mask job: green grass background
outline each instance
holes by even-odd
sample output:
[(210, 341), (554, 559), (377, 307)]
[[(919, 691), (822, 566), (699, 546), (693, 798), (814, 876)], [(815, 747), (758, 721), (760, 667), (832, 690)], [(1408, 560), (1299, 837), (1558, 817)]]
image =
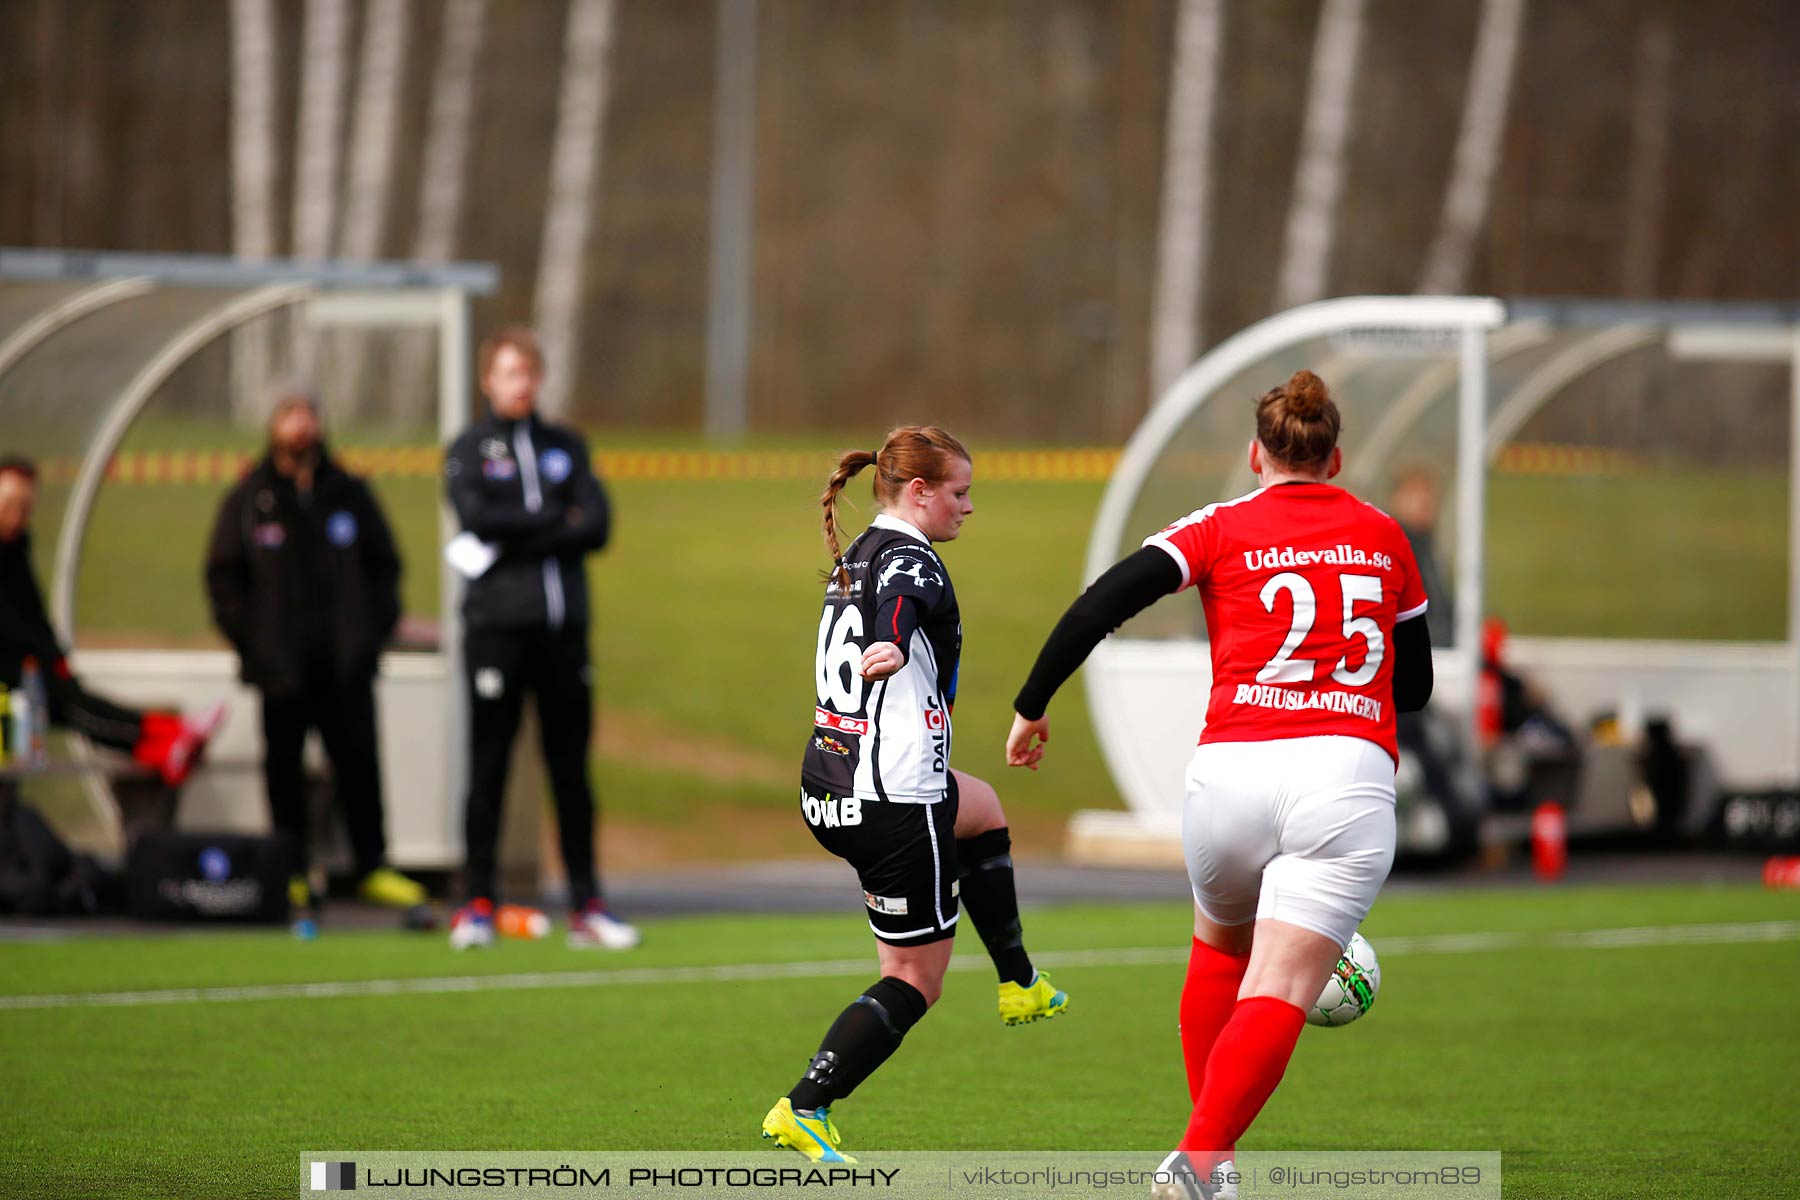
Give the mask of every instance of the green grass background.
[[(296, 1155), (308, 1148), (554, 1150), (661, 1149), (756, 1150), (760, 1115), (800, 1072), (822, 1029), (862, 982), (838, 978), (0, 1013), (0, 1196), (263, 1196), (287, 1193)], [(1501, 1149), (1508, 1197), (1789, 1196), (1800, 1161), (1800, 1041), (1788, 1033), (1800, 962), (1792, 940), (1756, 944), (1387, 955), (1376, 1010), (1349, 1030), (1308, 1030), (1280, 1089), (1243, 1145), (1246, 1150)], [(999, 1026), (986, 969), (951, 975), (944, 999), (887, 1066), (836, 1110), (851, 1149), (1083, 1149), (1161, 1152), (1179, 1135), (1188, 1110), (1175, 1025), (1181, 964), (1059, 970), (1074, 1003), (1065, 1019), (1013, 1031)], [(489, 954), (451, 957), (438, 936), (350, 932), (303, 944), (273, 932), (0, 945), (0, 993), (38, 993), (752, 962), (873, 958), (859, 914), (697, 918), (646, 922), (646, 946), (631, 956), (572, 955), (557, 942), (505, 943)], [(1550, 930), (1800, 918), (1800, 896), (1746, 888), (1688, 887), (1445, 892), (1384, 897), (1363, 927), (1376, 946), (1398, 934)], [(1186, 904), (1035, 909), (1025, 921), (1033, 952), (1186, 945)]]
[[(696, 827), (716, 835), (688, 840), (701, 857), (772, 848), (766, 840), (744, 843), (745, 817), (788, 801), (811, 698), (819, 571), (826, 561), (818, 534), (817, 483), (810, 481), (614, 481), (615, 537), (608, 551), (590, 561), (596, 607), (593, 640), (604, 717), (595, 755), (596, 779), (610, 813), (657, 828)], [(1489, 605), (1520, 634), (1779, 640), (1786, 624), (1786, 480), (1778, 475), (1668, 473), (1601, 477), (1496, 475), (1489, 491)], [(1119, 803), (1092, 735), (1081, 686), (1066, 687), (1054, 707), (1054, 770), (1004, 773), (1000, 753), (1013, 696), (1044, 636), (1076, 593), (1101, 483), (985, 482), (977, 475), (974, 514), (958, 542), (943, 547), (966, 617), (965, 659), (956, 718), (956, 761), (965, 770), (1001, 780), (1015, 830), (1027, 848), (1053, 847), (1068, 812)], [(89, 644), (216, 645), (201, 592), (200, 565), (221, 486), (110, 486), (101, 491), (78, 589), (78, 631)], [(435, 615), (438, 595), (437, 480), (379, 477), (374, 484), (394, 523), (408, 568), (403, 585), (408, 612)], [(254, 444), (177, 422), (146, 420), (133, 429), (126, 450)], [(823, 480), (837, 446), (760, 437), (749, 447), (814, 451)], [(694, 449), (701, 443), (675, 434), (606, 442), (610, 448)], [(851, 530), (873, 513), (859, 480), (846, 493), (864, 507), (843, 510)], [(419, 438), (355, 432), (345, 444), (380, 444)]]

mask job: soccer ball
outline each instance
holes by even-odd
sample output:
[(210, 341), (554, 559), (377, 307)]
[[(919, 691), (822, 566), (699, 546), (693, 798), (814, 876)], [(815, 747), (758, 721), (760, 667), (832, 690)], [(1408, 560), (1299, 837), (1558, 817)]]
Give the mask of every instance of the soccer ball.
[(1318, 999), (1305, 1016), (1309, 1024), (1328, 1027), (1346, 1025), (1367, 1013), (1375, 1001), (1380, 985), (1380, 965), (1372, 946), (1360, 933), (1355, 933), (1344, 951)]

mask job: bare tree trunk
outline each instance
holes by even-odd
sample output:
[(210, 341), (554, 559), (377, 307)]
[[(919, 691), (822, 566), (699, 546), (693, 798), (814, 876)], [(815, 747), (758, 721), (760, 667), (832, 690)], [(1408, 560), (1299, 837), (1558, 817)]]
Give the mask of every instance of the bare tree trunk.
[(939, 82), (940, 128), (929, 191), (930, 227), (936, 252), (919, 267), (922, 287), (920, 318), (929, 366), (926, 387), (951, 395), (971, 392), (977, 367), (968, 345), (984, 228), (971, 214), (983, 212), (984, 190), (998, 118), (983, 70), (999, 11), (997, 6), (973, 6), (967, 10), (944, 8), (931, 13), (931, 41), (946, 63), (947, 73)]
[(1163, 163), (1163, 179), (1151, 351), (1152, 403), (1194, 362), (1202, 337), (1201, 321), (1209, 243), (1213, 140), (1224, 20), (1224, 0), (1181, 0), (1176, 22)]
[(1622, 281), (1623, 295), (1633, 298), (1654, 298), (1658, 291), (1663, 219), (1668, 181), (1670, 106), (1674, 41), (1667, 21), (1653, 16), (1640, 27), (1637, 39)]
[(705, 429), (712, 438), (740, 438), (747, 430), (754, 231), (755, 102), (758, 0), (715, 0), (717, 17), (714, 89)]
[(395, 166), (395, 142), (400, 92), (404, 82), (407, 0), (370, 0), (365, 19), (357, 96), (351, 128), (352, 144), (344, 219), (339, 238), (340, 256), (352, 260), (370, 260), (379, 256), (387, 212), (387, 200)]
[(1488, 219), (1510, 103), (1511, 88), (1527, 0), (1485, 0), (1469, 76), (1462, 120), (1438, 229), (1425, 259), (1418, 287), (1420, 293), (1451, 294), (1466, 289), (1475, 241)]
[(450, 260), (461, 218), (477, 63), (485, 34), (488, 0), (447, 0), (444, 39), (433, 83), (430, 115), (422, 169), (419, 218), (413, 250), (415, 259), (438, 264)]
[[(452, 258), (462, 213), (477, 64), (485, 35), (488, 0), (447, 0), (444, 17), (444, 36), (434, 76), (421, 173), (418, 221), (411, 253), (416, 261), (441, 264)], [(432, 359), (433, 335), (408, 331), (401, 335), (394, 377), (395, 402), (405, 412), (433, 413), (437, 373)]]
[(1277, 309), (1285, 309), (1318, 299), (1325, 295), (1346, 163), (1353, 94), (1365, 21), (1366, 0), (1324, 0), (1313, 48), (1307, 104), (1277, 291)]
[(293, 252), (297, 258), (324, 259), (331, 253), (336, 215), (340, 157), (339, 138), (343, 120), (343, 104), (349, 24), (346, 0), (307, 0), (296, 147), (295, 202), (293, 217)]
[[(302, 76), (297, 121), (292, 252), (297, 259), (325, 260), (332, 251), (337, 208), (349, 20), (346, 0), (307, 0), (303, 33)], [(292, 341), (295, 364), (300, 371), (313, 371), (317, 356), (317, 343), (311, 332), (295, 326)]]
[[(233, 0), (231, 15), (232, 49), (232, 94), (233, 254), (250, 261), (270, 259), (276, 252), (276, 100), (277, 38), (273, 0)], [(270, 328), (263, 320), (237, 330), (232, 341), (232, 412), (242, 421), (257, 421), (271, 370)]]
[[(395, 145), (400, 94), (404, 82), (407, 0), (369, 0), (364, 21), (356, 100), (351, 123), (351, 147), (346, 204), (338, 244), (341, 259), (367, 262), (380, 256), (387, 215), (389, 191), (396, 166)], [(334, 369), (331, 391), (343, 397), (345, 415), (362, 415), (388, 405), (371, 402), (367, 367), (372, 339), (366, 331), (345, 330), (336, 339), (341, 356)]]
[(547, 375), (539, 402), (547, 416), (562, 417), (567, 411), (570, 392), (578, 367), (575, 341), (585, 275), (585, 258), (592, 215), (597, 204), (614, 15), (614, 0), (570, 0), (558, 118), (553, 145), (550, 188), (534, 304), (535, 318), (547, 361)]
[(36, 132), (33, 168), (39, 182), (36, 190), (33, 234), (39, 246), (56, 246), (64, 244), (65, 197), (67, 190), (66, 151), (73, 122), (68, 92), (68, 10), (47, 0), (37, 6), (35, 57), (38, 63), (37, 86), (34, 102)]
[[(1114, 27), (1119, 47), (1116, 67), (1117, 97), (1111, 141), (1113, 192), (1111, 303), (1115, 314), (1114, 334), (1109, 344), (1106, 383), (1097, 436), (1115, 444), (1128, 438), (1157, 394), (1153, 365), (1161, 214), (1161, 193), (1166, 134), (1155, 122), (1168, 106), (1164, 73), (1177, 59), (1169, 49), (1178, 15), (1164, 14), (1159, 0), (1126, 0), (1103, 15)], [(1154, 286), (1143, 288), (1144, 273), (1149, 272)]]

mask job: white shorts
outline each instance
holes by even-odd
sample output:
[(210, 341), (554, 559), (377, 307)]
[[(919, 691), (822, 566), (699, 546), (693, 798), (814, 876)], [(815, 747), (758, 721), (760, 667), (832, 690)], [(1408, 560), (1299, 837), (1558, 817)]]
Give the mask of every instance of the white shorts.
[(1353, 736), (1320, 736), (1252, 742), (1223, 742), (1198, 745), (1188, 768), (1183, 824), (1184, 855), (1196, 902), (1204, 915), (1224, 926), (1272, 917), (1347, 943), (1368, 912), (1392, 866), (1396, 844), (1394, 761), (1379, 745)]

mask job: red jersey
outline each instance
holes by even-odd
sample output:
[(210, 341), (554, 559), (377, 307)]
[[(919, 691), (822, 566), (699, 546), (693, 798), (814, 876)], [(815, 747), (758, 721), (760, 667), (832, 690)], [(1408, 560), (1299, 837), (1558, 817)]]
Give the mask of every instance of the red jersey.
[(1182, 571), (1182, 586), (1200, 587), (1211, 646), (1213, 682), (1201, 743), (1338, 735), (1372, 740), (1397, 758), (1390, 647), (1395, 623), (1423, 614), (1428, 602), (1409, 542), (1393, 518), (1332, 484), (1287, 482), (1200, 509), (1144, 541), (1170, 553)]

